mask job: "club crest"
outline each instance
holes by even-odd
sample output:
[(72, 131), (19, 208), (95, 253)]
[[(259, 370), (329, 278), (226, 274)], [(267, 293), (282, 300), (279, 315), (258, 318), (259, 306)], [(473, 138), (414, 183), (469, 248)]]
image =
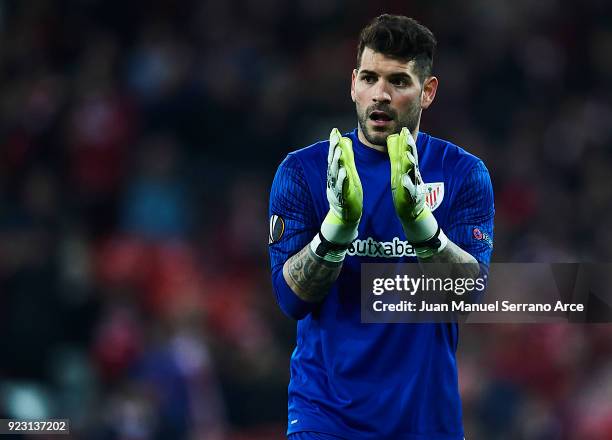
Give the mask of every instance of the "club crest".
[(438, 208), (443, 200), (444, 196), (444, 182), (436, 182), (432, 183), (425, 183), (425, 187), (427, 192), (426, 197), (426, 202), (431, 211), (433, 211)]

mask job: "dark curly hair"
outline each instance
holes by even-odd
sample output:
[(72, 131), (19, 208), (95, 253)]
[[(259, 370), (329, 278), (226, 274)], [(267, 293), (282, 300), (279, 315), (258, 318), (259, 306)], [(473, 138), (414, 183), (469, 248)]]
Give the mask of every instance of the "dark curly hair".
[(371, 21), (360, 33), (357, 55), (357, 69), (359, 69), (363, 52), (366, 47), (371, 49), (388, 57), (406, 62), (415, 60), (415, 70), (421, 82), (432, 73), (433, 59), (437, 42), (432, 32), (412, 18), (396, 15), (382, 14)]

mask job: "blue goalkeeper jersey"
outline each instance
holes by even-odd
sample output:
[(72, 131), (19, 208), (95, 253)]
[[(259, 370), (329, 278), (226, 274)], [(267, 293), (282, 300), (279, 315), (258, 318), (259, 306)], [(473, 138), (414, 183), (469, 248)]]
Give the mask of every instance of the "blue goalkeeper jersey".
[[(273, 285), (279, 305), (286, 314), (297, 319), (297, 342), (291, 358), (291, 376), (288, 392), (288, 433), (311, 431), (335, 435), (344, 439), (399, 440), (463, 440), (462, 417), (455, 352), (458, 340), (457, 324), (439, 323), (415, 324), (362, 324), (360, 304), (360, 264), (375, 262), (416, 262), (394, 209), (390, 187), (390, 164), (388, 154), (362, 145), (355, 130), (347, 135), (352, 139), (356, 165), (363, 188), (364, 206), (357, 239), (351, 245), (339, 277), (322, 303), (305, 303), (291, 291), (282, 275), (283, 263), (313, 239), (329, 209), (326, 193), (328, 141), (322, 141), (289, 154), (279, 167), (272, 185), (269, 210), (270, 218), (269, 248)], [(488, 267), (493, 245), (493, 192), (488, 171), (481, 160), (449, 142), (419, 132), (417, 144), (421, 174), (428, 189), (427, 202), (448, 238)]]

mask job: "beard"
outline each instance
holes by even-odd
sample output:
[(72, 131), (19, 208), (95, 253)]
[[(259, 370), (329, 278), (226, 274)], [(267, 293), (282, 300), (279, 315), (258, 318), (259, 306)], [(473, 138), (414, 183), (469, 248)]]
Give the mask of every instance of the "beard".
[[(402, 127), (406, 127), (413, 135), (419, 122), (421, 109), (419, 101), (415, 100), (406, 111), (406, 112), (400, 115), (386, 104), (380, 105), (374, 104), (363, 110), (356, 102), (356, 110), (358, 118), (359, 126), (367, 141), (374, 145), (382, 146), (386, 146), (386, 140), (389, 135), (400, 132)], [(368, 122), (373, 111), (383, 111), (393, 119), (387, 127), (368, 126)]]

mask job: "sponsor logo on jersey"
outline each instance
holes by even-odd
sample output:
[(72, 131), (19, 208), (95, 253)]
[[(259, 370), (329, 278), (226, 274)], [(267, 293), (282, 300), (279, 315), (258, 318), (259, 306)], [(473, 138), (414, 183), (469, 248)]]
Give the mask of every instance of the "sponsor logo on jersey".
[(431, 183), (424, 183), (427, 191), (426, 198), (426, 203), (432, 212), (433, 211), (438, 208), (443, 200), (444, 196), (444, 182), (435, 182)]
[(279, 241), (282, 237), (284, 233), (285, 228), (285, 224), (283, 218), (275, 214), (270, 217), (269, 234), (269, 245)]
[(398, 237), (394, 237), (392, 241), (382, 242), (377, 241), (370, 237), (366, 239), (358, 239), (352, 242), (346, 253), (352, 256), (362, 256), (388, 258), (393, 258), (405, 256), (415, 256), (414, 247), (407, 241), (401, 241)]

